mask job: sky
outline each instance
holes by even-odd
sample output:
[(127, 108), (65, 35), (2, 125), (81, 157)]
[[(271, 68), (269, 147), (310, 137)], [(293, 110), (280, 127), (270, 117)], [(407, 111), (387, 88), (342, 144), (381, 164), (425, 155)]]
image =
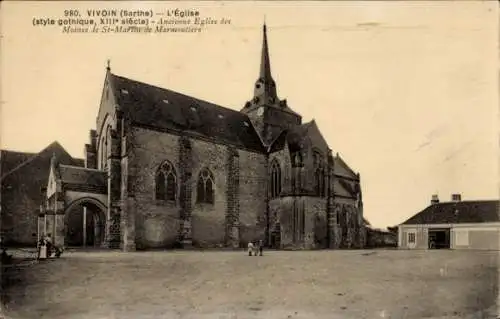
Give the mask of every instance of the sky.
[[(56, 140), (74, 157), (83, 158), (84, 143), (88, 143), (90, 128), (94, 130), (108, 58), (113, 73), (183, 93), (237, 110), (252, 97), (254, 83), (258, 75), (264, 16), (267, 24), (272, 73), (281, 99), (286, 98), (290, 107), (303, 116), (303, 122), (315, 120), (334, 153), (338, 152), (353, 170), (361, 174), (365, 216), (373, 226), (383, 228), (401, 223), (428, 205), (432, 194), (438, 194), (442, 202), (450, 200), (452, 193), (461, 193), (464, 200), (498, 199), (498, 119), (498, 10), (495, 1), (431, 2), (250, 2), (47, 2), (1, 2), (1, 21), (1, 97), (2, 101), (0, 142), (2, 149), (37, 152)], [(198, 10), (204, 18), (231, 19), (231, 24), (206, 26), (199, 33), (107, 34), (64, 34), (58, 26), (33, 26), (33, 18), (63, 18), (64, 10), (76, 9), (84, 16), (87, 9), (116, 9), (166, 11), (176, 8)]]

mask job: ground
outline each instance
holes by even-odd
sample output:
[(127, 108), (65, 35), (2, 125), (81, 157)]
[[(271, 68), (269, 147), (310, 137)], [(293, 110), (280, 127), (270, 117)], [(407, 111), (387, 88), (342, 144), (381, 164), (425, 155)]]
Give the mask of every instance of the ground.
[(350, 251), (265, 251), (264, 256), (250, 257), (242, 251), (179, 251), (122, 253), (118, 252), (66, 252), (62, 258), (21, 266), (11, 276), (17, 280), (3, 292), (6, 305), (3, 309), (7, 318), (93, 318), (131, 318), (233, 318), (326, 318), (495, 318), (498, 280), (497, 252), (362, 250)]

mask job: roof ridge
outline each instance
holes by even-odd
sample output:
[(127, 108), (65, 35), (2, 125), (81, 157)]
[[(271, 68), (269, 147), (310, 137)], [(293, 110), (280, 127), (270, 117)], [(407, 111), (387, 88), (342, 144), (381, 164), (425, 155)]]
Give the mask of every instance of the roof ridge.
[[(491, 222), (494, 218), (496, 223), (499, 221), (497, 211), (500, 200), (466, 200), (468, 201), (446, 202), (442, 202), (428, 205), (428, 206), (409, 217), (399, 225), (405, 225), (416, 224), (415, 221), (425, 219), (427, 224), (429, 220), (428, 218), (429, 214), (435, 214), (439, 211), (439, 215), (435, 215), (431, 218), (440, 218), (444, 217), (446, 218), (441, 220), (447, 223), (461, 223), (461, 221), (446, 221), (447, 218), (452, 215), (447, 215), (449, 212), (461, 207), (466, 215), (459, 214), (458, 216), (464, 216), (471, 217), (470, 213), (473, 212), (473, 215), (480, 216), (483, 218), (490, 219), (489, 221), (481, 220), (483, 221), (470, 221), (473, 222)], [(496, 205), (494, 212), (489, 212), (486, 208), (491, 208)], [(479, 210), (476, 212), (474, 205), (479, 205)], [(458, 205), (463, 204), (462, 207)], [(430, 222), (431, 224), (436, 222)]]
[(500, 202), (500, 199), (486, 199), (474, 200), (470, 200), (451, 201), (441, 201), (438, 203), (432, 204), (428, 206), (443, 204), (452, 204), (463, 203), (467, 203), (486, 202)]
[(23, 162), (6, 173), (1, 176), (0, 180), (3, 180), (8, 176), (25, 166), (31, 163), (38, 158), (46, 151), (52, 147), (57, 146), (58, 146), (68, 155), (72, 158), (73, 158), (64, 148), (61, 144), (56, 141), (54, 141), (47, 146), (39, 152), (37, 153), (31, 158), (26, 161)]
[(143, 85), (166, 91), (169, 91), (173, 93), (178, 94), (191, 99), (201, 102), (213, 105), (214, 106), (222, 108), (245, 117), (245, 118), (249, 119), (249, 117), (245, 114), (237, 110), (217, 104), (214, 102), (212, 102), (198, 98), (192, 96), (181, 92), (156, 85), (151, 84), (119, 75), (112, 73), (111, 74), (112, 76), (127, 80), (133, 82)]

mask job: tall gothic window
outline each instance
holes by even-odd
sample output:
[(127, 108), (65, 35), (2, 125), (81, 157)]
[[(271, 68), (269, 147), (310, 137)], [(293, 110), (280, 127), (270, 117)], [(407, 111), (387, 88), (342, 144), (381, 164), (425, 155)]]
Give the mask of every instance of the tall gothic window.
[(156, 200), (165, 200), (176, 201), (176, 191), (177, 187), (176, 176), (175, 171), (173, 165), (169, 161), (165, 161), (165, 162), (161, 164), (157, 172), (156, 177)]
[(322, 155), (318, 152), (316, 150), (313, 154), (314, 177), (314, 186), (315, 194), (316, 196), (325, 197), (326, 195), (325, 169)]
[(271, 177), (270, 184), (270, 192), (271, 198), (275, 198), (280, 196), (281, 190), (281, 172), (280, 167), (277, 161), (273, 161), (272, 165), (271, 166), (271, 170), (270, 179)]
[(200, 173), (198, 178), (197, 187), (197, 203), (205, 203), (214, 204), (214, 179), (212, 174), (209, 170), (205, 168)]

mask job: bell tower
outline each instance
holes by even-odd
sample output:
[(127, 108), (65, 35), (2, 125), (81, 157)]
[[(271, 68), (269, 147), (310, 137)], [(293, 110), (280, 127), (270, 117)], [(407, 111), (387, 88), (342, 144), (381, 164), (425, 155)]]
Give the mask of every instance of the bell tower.
[(254, 95), (251, 101), (246, 102), (245, 107), (240, 111), (248, 115), (253, 124), (266, 146), (268, 146), (283, 130), (292, 126), (301, 124), (301, 116), (293, 111), (288, 107), (286, 99), (281, 101), (277, 94), (276, 84), (272, 76), (271, 70), (267, 34), (267, 27), (264, 22), (263, 29), (263, 40), (261, 56), (259, 76), (255, 83), (254, 90)]

